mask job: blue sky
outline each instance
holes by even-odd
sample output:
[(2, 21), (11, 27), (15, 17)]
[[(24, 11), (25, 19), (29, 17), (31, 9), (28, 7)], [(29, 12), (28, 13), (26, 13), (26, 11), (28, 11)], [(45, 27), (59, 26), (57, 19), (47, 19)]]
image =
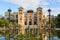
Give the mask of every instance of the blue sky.
[(13, 13), (14, 11), (17, 12), (19, 7), (23, 7), (25, 11), (29, 9), (31, 9), (35, 11), (37, 7), (42, 7), (43, 8), (43, 12), (47, 14), (45, 15), (48, 15), (48, 11), (47, 13), (48, 8), (50, 8), (52, 10), (51, 15), (58, 15), (60, 12), (60, 0), (31, 0), (33, 1), (29, 0), (0, 0), (0, 14), (3, 15), (4, 15), (5, 12), (10, 8), (12, 11)]

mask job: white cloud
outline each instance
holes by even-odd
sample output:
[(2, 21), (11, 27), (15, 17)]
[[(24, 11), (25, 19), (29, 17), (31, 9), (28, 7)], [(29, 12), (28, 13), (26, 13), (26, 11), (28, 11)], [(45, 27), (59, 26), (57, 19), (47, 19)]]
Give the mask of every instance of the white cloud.
[(43, 5), (41, 6), (46, 5), (50, 4), (48, 2), (44, 0), (45, 1), (39, 0), (5, 0), (3, 1), (9, 2), (15, 4), (16, 4), (23, 7), (24, 8), (32, 9), (36, 9), (38, 6)]
[(49, 4), (47, 1), (48, 0), (40, 0), (40, 5), (44, 6), (45, 4), (45, 6)]
[(58, 2), (60, 2), (60, 0), (55, 0)]
[[(33, 9), (33, 10), (36, 10), (36, 8), (40, 6), (40, 7), (43, 7), (43, 12), (45, 12), (46, 14), (48, 14), (48, 11), (47, 11), (49, 8), (47, 7), (50, 4), (47, 2), (47, 0), (2, 0), (6, 2), (8, 2), (13, 4), (17, 4), (18, 6), (22, 6), (23, 8), (25, 8), (25, 11), (26, 9)], [(60, 12), (60, 8), (51, 8), (52, 11), (51, 14), (53, 14), (55, 15), (58, 14)], [(60, 0), (53, 0), (53, 1), (57, 1), (60, 2)], [(52, 0), (51, 1), (52, 1)]]
[[(32, 9), (32, 10), (36, 11), (36, 8), (39, 7), (39, 6), (42, 7), (44, 12), (46, 12), (47, 15), (47, 10), (48, 8), (46, 6), (50, 4), (46, 0), (2, 0), (9, 3), (12, 3), (12, 4), (17, 4), (18, 6), (21, 6), (26, 9), (25, 10)], [(46, 7), (46, 8), (45, 7)]]
[(60, 8), (54, 8), (54, 11), (53, 9), (52, 14), (58, 16), (56, 15), (60, 14)]
[[(56, 7), (52, 8), (51, 9), (50, 7), (51, 11), (51, 15), (53, 15), (57, 16), (60, 12), (60, 8), (56, 8), (58, 7), (54, 8)], [(47, 10), (49, 9), (49, 8), (46, 7), (47, 8), (43, 8), (43, 12), (44, 12), (48, 15), (49, 14)]]

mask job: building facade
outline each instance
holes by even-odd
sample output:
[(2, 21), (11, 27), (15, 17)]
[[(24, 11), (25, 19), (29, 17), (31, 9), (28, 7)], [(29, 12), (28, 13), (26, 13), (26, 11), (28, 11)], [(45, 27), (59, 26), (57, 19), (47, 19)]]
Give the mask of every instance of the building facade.
[(45, 23), (45, 15), (42, 11), (42, 8), (40, 7), (37, 8), (35, 13), (33, 10), (29, 10), (26, 12), (24, 12), (24, 8), (20, 7), (19, 9), (18, 7), (18, 24), (21, 25), (19, 30), (19, 34), (25, 34), (30, 33), (34, 34), (38, 34), (43, 30), (39, 30), (42, 29)]

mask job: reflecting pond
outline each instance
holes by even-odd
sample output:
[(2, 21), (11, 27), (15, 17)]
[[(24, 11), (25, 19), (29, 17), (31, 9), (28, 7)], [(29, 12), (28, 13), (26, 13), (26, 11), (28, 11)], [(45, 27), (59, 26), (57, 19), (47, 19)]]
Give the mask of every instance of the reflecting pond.
[[(60, 39), (57, 38), (59, 37), (51, 37), (50, 40), (60, 40)], [(5, 40), (5, 37), (0, 37), (0, 40)], [(10, 40), (15, 40), (11, 38), (10, 38)], [(46, 40), (49, 40), (49, 38), (46, 38)]]
[[(3, 37), (0, 37), (0, 40), (5, 40), (5, 37), (1, 36)], [(15, 40), (12, 38), (10, 38), (10, 40)]]
[[(50, 40), (59, 40), (58, 37), (50, 37)], [(47, 38), (46, 36), (45, 40), (49, 40), (48, 36)]]

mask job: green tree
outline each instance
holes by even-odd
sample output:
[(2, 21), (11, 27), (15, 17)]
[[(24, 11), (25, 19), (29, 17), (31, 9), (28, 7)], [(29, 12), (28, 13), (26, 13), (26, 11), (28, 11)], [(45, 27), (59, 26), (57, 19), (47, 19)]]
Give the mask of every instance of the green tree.
[(56, 21), (55, 20), (51, 20), (51, 26), (56, 26)]
[(0, 20), (0, 27), (6, 26), (9, 25), (9, 21), (7, 20)]
[(58, 14), (57, 17), (57, 25), (56, 23), (57, 27), (59, 27), (60, 29), (60, 14)]

